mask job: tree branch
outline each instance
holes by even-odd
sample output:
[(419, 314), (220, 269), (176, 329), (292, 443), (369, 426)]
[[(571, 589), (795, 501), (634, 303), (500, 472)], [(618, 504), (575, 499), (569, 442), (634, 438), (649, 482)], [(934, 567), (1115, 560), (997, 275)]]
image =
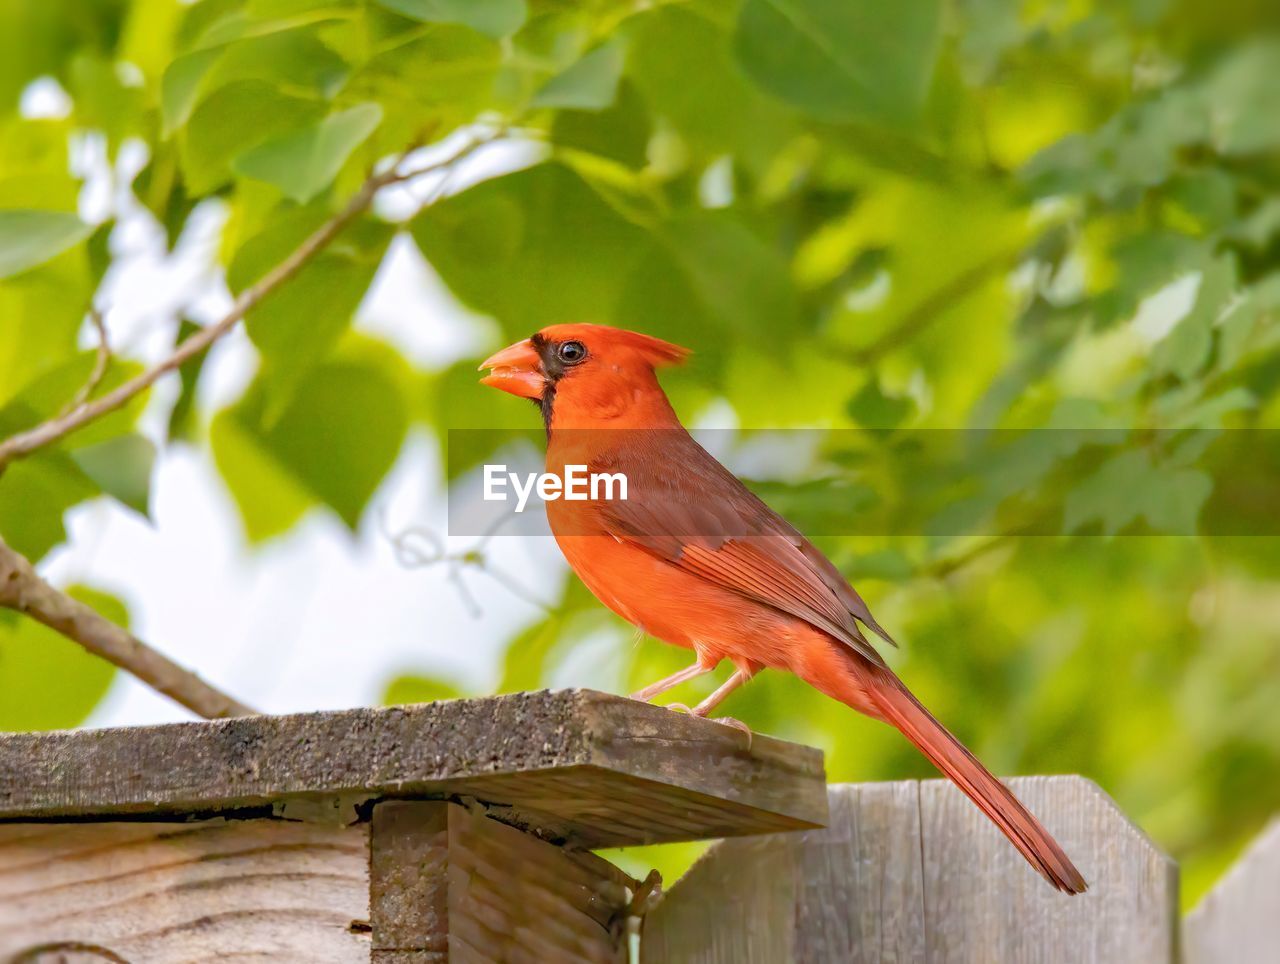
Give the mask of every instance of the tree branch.
[[(242, 291), (226, 315), (183, 340), (165, 359), (99, 398), (90, 398), (104, 374), (111, 353), (100, 314), (90, 313), (101, 339), (97, 360), (87, 383), (60, 415), (0, 442), (0, 476), (10, 463), (57, 442), (86, 425), (118, 409), (166, 375), (202, 353), (236, 326), (255, 306), (299, 272), (313, 258), (327, 247), (345, 227), (366, 211), (381, 188), (452, 166), (484, 145), (505, 135), (505, 128), (472, 140), (444, 160), (409, 171), (400, 170), (412, 147), (389, 169), (370, 176), (346, 205), (254, 284)], [(0, 607), (12, 609), (33, 618), (127, 672), (205, 719), (257, 714), (255, 710), (206, 683), (92, 609), (42, 580), (29, 560), (0, 540)]]
[(57, 589), (41, 578), (29, 561), (0, 539), (0, 606), (25, 614), (79, 644), (88, 651), (125, 670), (174, 701), (207, 719), (238, 716), (255, 715), (255, 710), (220, 691), (150, 647), (91, 608)]
[(90, 398), (101, 382), (106, 373), (111, 357), (111, 349), (103, 312), (96, 305), (89, 308), (89, 318), (97, 333), (99, 341), (92, 370), (86, 382), (58, 415), (64, 416), (82, 406)]
[(446, 159), (408, 172), (400, 170), (403, 159), (383, 172), (369, 177), (343, 208), (300, 244), (292, 253), (239, 295), (226, 315), (185, 339), (162, 361), (95, 400), (82, 399), (65, 413), (0, 442), (0, 474), (12, 462), (57, 442), (86, 425), (121, 408), (165, 375), (203, 352), (237, 325), (249, 311), (296, 274), (313, 258), (327, 247), (341, 231), (365, 211), (382, 188), (451, 166), (484, 145), (503, 135), (501, 130), (490, 135), (472, 140)]

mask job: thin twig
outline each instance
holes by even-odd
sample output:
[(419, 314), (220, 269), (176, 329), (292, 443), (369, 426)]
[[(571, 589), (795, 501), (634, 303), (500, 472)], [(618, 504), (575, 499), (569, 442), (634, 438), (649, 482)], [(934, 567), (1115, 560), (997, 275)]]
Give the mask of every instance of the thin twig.
[(122, 407), (165, 375), (203, 352), (237, 325), (249, 311), (296, 274), (313, 258), (328, 246), (341, 231), (366, 210), (379, 190), (452, 165), (503, 134), (501, 130), (490, 135), (472, 140), (447, 158), (418, 169), (401, 171), (403, 160), (382, 172), (371, 176), (345, 206), (299, 245), (292, 253), (239, 295), (226, 315), (185, 339), (162, 361), (95, 400), (84, 400), (70, 411), (0, 442), (0, 473), (10, 463), (56, 442), (92, 422)]
[[(501, 516), (472, 546), (456, 551), (448, 551), (442, 536), (427, 528), (415, 526), (396, 532), (391, 531), (383, 514), (380, 522), (383, 534), (388, 540), (399, 563), (406, 568), (423, 568), (440, 565), (445, 567), (447, 577), (455, 586), (469, 614), (477, 619), (484, 613), (462, 576), (467, 567), (476, 569), (500, 584), (513, 596), (546, 612), (551, 612), (553, 608), (511, 575), (493, 565), (485, 551), (485, 546), (509, 516)], [(426, 550), (415, 544), (415, 540), (426, 544)]]
[(41, 578), (27, 559), (0, 539), (0, 605), (26, 615), (74, 641), (90, 652), (125, 670), (159, 692), (206, 719), (254, 715), (255, 710), (217, 689), (147, 645), (91, 608), (57, 589)]
[(63, 417), (85, 404), (99, 386), (106, 373), (112, 355), (108, 332), (105, 325), (104, 312), (96, 306), (90, 306), (88, 316), (98, 335), (98, 345), (92, 370), (86, 382), (76, 394), (59, 413), (59, 417)]
[[(97, 399), (91, 400), (108, 362), (110, 350), (101, 316), (95, 310), (90, 316), (100, 334), (99, 354), (92, 376), (65, 412), (31, 429), (12, 436), (0, 444), (0, 475), (9, 463), (55, 443), (88, 424), (119, 409), (163, 377), (199, 355), (234, 327), (250, 310), (295, 275), (370, 206), (378, 190), (451, 165), (505, 133), (503, 128), (487, 136), (474, 139), (447, 158), (418, 169), (402, 170), (406, 155), (382, 172), (371, 175), (345, 206), (253, 285), (241, 292), (226, 315), (183, 340), (165, 359)], [(206, 719), (256, 714), (255, 710), (210, 685), (87, 606), (41, 579), (31, 562), (0, 539), (0, 606), (29, 616), (131, 674), (154, 689)]]

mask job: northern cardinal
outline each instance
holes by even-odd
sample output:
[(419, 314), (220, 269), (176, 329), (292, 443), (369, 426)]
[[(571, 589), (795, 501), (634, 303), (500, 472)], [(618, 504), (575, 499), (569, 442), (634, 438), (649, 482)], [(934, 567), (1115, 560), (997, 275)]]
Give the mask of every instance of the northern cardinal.
[(660, 386), (654, 369), (683, 361), (688, 350), (644, 334), (591, 324), (553, 325), (483, 361), (482, 383), (538, 403), (548, 432), (547, 471), (559, 475), (566, 465), (588, 465), (592, 471), (626, 474), (628, 498), (548, 502), (548, 522), (570, 566), (603, 604), (651, 636), (694, 651), (693, 665), (632, 695), (647, 702), (680, 683), (711, 672), (726, 658), (737, 668), (730, 678), (690, 712), (703, 717), (764, 667), (792, 672), (825, 694), (902, 732), (932, 763), (978, 805), (1040, 874), (1059, 890), (1074, 894), (1086, 890), (1085, 880), (1043, 826), (908, 690), (867, 639), (864, 628), (892, 645), (893, 641), (838, 569), (795, 528), (770, 509), (686, 432)]

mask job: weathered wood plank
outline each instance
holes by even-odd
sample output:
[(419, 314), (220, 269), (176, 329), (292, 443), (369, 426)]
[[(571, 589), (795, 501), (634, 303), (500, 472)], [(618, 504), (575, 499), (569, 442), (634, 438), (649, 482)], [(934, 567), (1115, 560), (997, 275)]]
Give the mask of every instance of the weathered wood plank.
[(138, 964), (226, 960), (293, 960), (330, 964), (352, 964), (369, 961), (370, 937), (352, 924), (368, 918), (368, 827), (327, 827), (279, 821), (212, 821), (185, 824), (123, 823), (0, 826), (0, 961), (16, 964), (120, 960)]
[(370, 856), (370, 919), (372, 930), (372, 961), (376, 964), (441, 964), (448, 961), (448, 814), (451, 804), (431, 801), (391, 801), (375, 806), (371, 821)]
[(828, 829), (797, 834), (802, 870), (796, 913), (795, 959), (799, 961), (842, 961), (890, 964), (922, 960), (924, 947), (923, 886), (920, 841), (919, 784), (915, 780), (892, 783), (836, 786), (829, 795), (832, 815)]
[(643, 921), (640, 942), (642, 964), (787, 964), (794, 959), (790, 955), (794, 926), (796, 876), (792, 851), (778, 837), (760, 837), (721, 842), (713, 846), (663, 897)]
[(1239, 859), (1229, 872), (1184, 920), (1185, 964), (1268, 964), (1280, 958), (1280, 819), (1276, 819)]
[(595, 855), (567, 851), (459, 805), (447, 803), (390, 801), (376, 805), (372, 822), (372, 912), (374, 964), (464, 964), (487, 962), (510, 964), (622, 964), (626, 959), (622, 928), (629, 894), (627, 875)]
[(1172, 962), (1177, 954), (1177, 866), (1157, 850), (1095, 785), (1076, 776), (1012, 779), (1012, 788), (1055, 834), (1089, 881), (1089, 893), (1070, 898), (1051, 889), (961, 792), (945, 781), (831, 786), (828, 829), (716, 844), (669, 892), (644, 922), (641, 947), (644, 963), (775, 964), (824, 961), (1035, 962)]
[(82, 816), (207, 814), (254, 807), (297, 807), (301, 802), (339, 797), (346, 803), (389, 797), (445, 799), (469, 795), (483, 802), (494, 816), (547, 837), (590, 848), (809, 828), (825, 821), (826, 800), (820, 751), (758, 736), (751, 742), (732, 728), (607, 694), (572, 689), (397, 707), (123, 729), (0, 735), (0, 820)]
[(1095, 783), (1076, 776), (1014, 778), (1008, 782), (1015, 793), (1055, 837), (1083, 874), (1091, 889), (1083, 895), (1068, 897), (1050, 889), (982, 813), (956, 787), (942, 780), (921, 783), (921, 810), (926, 918), (926, 954), (930, 962), (1060, 961), (1139, 964), (1176, 961), (1178, 950), (1178, 866), (1152, 843)]
[(641, 945), (644, 964), (784, 964), (788, 962), (909, 962), (923, 959), (924, 936), (917, 781), (829, 787), (830, 824), (826, 829), (767, 837), (724, 841), (714, 846), (668, 893), (644, 922)]

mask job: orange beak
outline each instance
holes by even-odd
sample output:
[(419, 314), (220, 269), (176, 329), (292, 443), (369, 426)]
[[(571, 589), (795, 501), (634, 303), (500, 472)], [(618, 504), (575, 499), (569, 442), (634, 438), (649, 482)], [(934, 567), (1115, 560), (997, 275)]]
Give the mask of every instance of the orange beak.
[(489, 374), (481, 379), (481, 383), (523, 398), (541, 399), (545, 385), (545, 379), (541, 369), (541, 360), (529, 339), (510, 346), (489, 357), (479, 366), (479, 370), (490, 370)]

